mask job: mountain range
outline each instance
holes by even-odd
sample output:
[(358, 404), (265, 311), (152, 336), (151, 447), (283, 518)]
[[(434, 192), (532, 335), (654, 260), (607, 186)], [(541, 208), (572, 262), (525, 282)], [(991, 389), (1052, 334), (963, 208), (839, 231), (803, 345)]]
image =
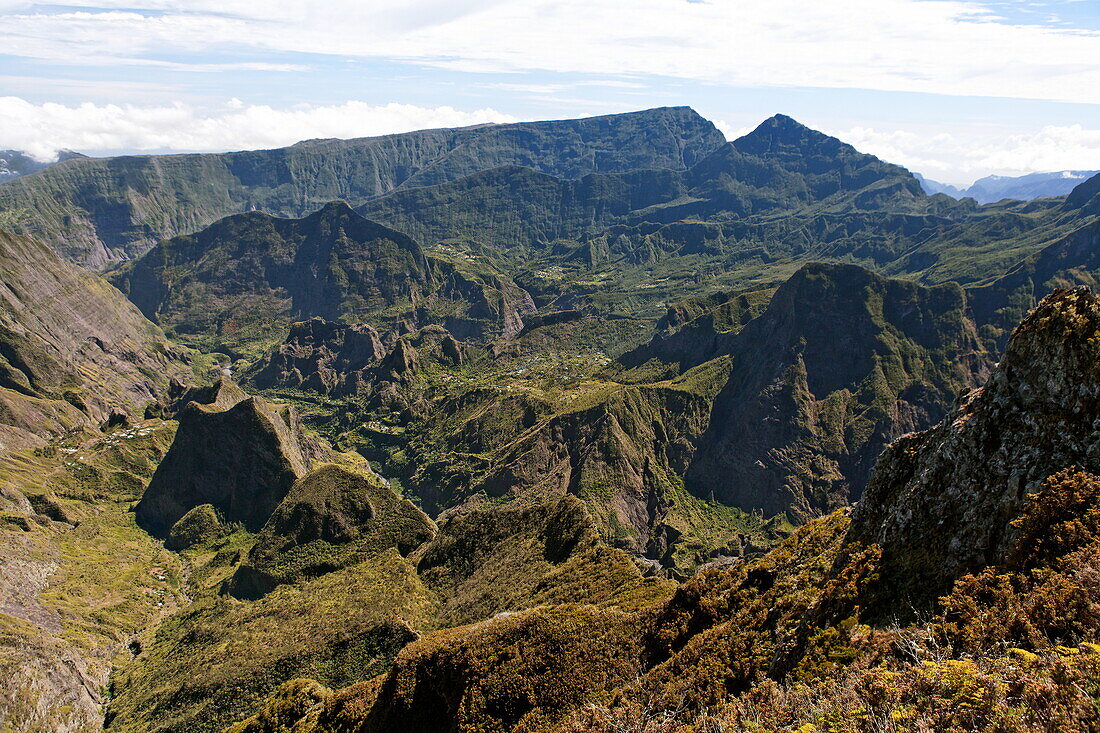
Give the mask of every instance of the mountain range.
[(917, 175), (923, 189), (930, 194), (943, 193), (958, 199), (973, 198), (980, 204), (988, 204), (1007, 199), (1028, 201), (1040, 198), (1057, 197), (1067, 195), (1079, 184), (1100, 172), (1096, 171), (1067, 170), (1063, 171), (1031, 173), (1019, 176), (990, 175), (977, 180), (966, 188), (962, 188), (942, 183)]
[(1100, 727), (1094, 693), (1100, 646), (1095, 577), (1100, 522), (1096, 427), (1100, 175), (1052, 198), (982, 202), (926, 192), (917, 176), (779, 114), (733, 142), (689, 108), (663, 108), (622, 115), (300, 143), (285, 149), (209, 155), (72, 158), (0, 185), (0, 667), (15, 683), (0, 689), (0, 726), (11, 730), (206, 731), (888, 730), (1066, 730)]

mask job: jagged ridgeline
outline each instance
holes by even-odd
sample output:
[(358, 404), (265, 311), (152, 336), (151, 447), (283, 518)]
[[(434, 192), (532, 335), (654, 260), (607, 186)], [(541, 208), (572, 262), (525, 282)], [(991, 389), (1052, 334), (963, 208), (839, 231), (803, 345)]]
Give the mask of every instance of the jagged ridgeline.
[(111, 275), (111, 279), (148, 315), (175, 337), (199, 347), (226, 351), (232, 355), (255, 359), (295, 322), (315, 316), (347, 322), (370, 321), (386, 332), (439, 322), (460, 337), (484, 340), (515, 335), (522, 326), (522, 316), (535, 310), (530, 295), (497, 271), (469, 269), (426, 253), (416, 241), (397, 231), (360, 217), (344, 203), (333, 203), (302, 219), (281, 219), (256, 212), (229, 217), (196, 234), (163, 240), (144, 256)]
[(256, 209), (282, 217), (301, 217), (338, 198), (357, 204), (395, 189), (437, 184), (505, 164), (520, 165), (567, 178), (579, 178), (589, 173), (657, 168), (684, 169), (724, 143), (716, 127), (690, 109), (681, 107), (575, 120), (432, 130), (352, 140), (314, 140), (275, 150), (203, 155), (143, 156), (67, 160), (40, 173), (11, 180), (0, 191), (0, 210), (18, 212), (22, 228), (77, 261), (94, 265), (139, 254), (161, 239), (191, 233), (227, 215)]

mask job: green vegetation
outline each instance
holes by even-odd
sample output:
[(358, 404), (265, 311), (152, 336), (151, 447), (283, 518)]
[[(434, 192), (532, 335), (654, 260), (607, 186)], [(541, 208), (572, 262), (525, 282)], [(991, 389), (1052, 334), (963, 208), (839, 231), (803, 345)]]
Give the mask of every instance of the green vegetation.
[(245, 562), (238, 568), (232, 584), (234, 594), (246, 597), (260, 596), (278, 585), (318, 576), (362, 561), (373, 555), (395, 547), (401, 555), (407, 555), (432, 537), (434, 524), (409, 501), (398, 498), (380, 477), (332, 464), (323, 464), (299, 479), (267, 520)]
[(0, 211), (26, 210), (24, 230), (77, 261), (99, 265), (123, 255), (138, 255), (161, 239), (194, 232), (222, 217), (255, 209), (279, 216), (301, 217), (338, 198), (357, 204), (395, 189), (437, 184), (500, 165), (517, 164), (571, 179), (599, 170), (611, 172), (655, 168), (684, 169), (723, 143), (721, 132), (689, 108), (662, 108), (634, 113), (576, 120), (476, 126), (454, 130), (443, 129), (350, 140), (310, 140), (282, 149), (207, 155), (128, 156), (115, 159), (69, 159), (34, 176), (22, 177), (0, 184)]
[(123, 731), (216, 731), (248, 715), (266, 695), (288, 680), (306, 675), (330, 686), (344, 686), (382, 673), (395, 654), (427, 625), (436, 601), (415, 575), (414, 568), (393, 549), (353, 566), (324, 576), (302, 586), (284, 585), (256, 601), (243, 603), (227, 597), (202, 597), (163, 623), (143, 651), (113, 681), (114, 694), (108, 713), (111, 729)]
[(0, 720), (13, 730), (83, 729), (99, 724), (99, 708), (113, 661), (129, 641), (173, 611), (180, 599), (183, 572), (177, 556), (165, 551), (135, 524), (130, 510), (172, 439), (174, 426), (158, 421), (148, 421), (104, 435), (90, 431), (73, 432), (42, 447), (8, 454), (0, 459), (0, 494), (10, 507), (0, 525), (0, 598), (5, 612), (0, 613), (0, 671), (10, 683), (0, 691)]
[(582, 501), (568, 496), (554, 503), (477, 509), (446, 521), (433, 541), (420, 552), (416, 569), (426, 584), (438, 593), (443, 602), (438, 622), (444, 626), (455, 626), (487, 618), (496, 613), (519, 610), (544, 603), (582, 602), (633, 609), (658, 599), (670, 591), (670, 584), (653, 577), (644, 579), (628, 554), (603, 545)]
[[(66, 162), (0, 191), (0, 213), (88, 264), (149, 250), (109, 275), (145, 313), (198, 355), (172, 345), (110, 286), (24, 237), (0, 237), (0, 668), (17, 681), (0, 691), (0, 729), (96, 728), (127, 731), (543, 731), (816, 731), (1090, 729), (1098, 727), (1100, 526), (1096, 427), (1100, 301), (1083, 290), (1057, 290), (1009, 332), (1052, 286), (1096, 284), (1095, 182), (1063, 200), (983, 206), (924, 194), (911, 174), (779, 115), (732, 144), (687, 109), (576, 121), (493, 126), (355, 141), (314, 141), (276, 152)], [(256, 398), (227, 379), (196, 388), (172, 379), (236, 373)]]

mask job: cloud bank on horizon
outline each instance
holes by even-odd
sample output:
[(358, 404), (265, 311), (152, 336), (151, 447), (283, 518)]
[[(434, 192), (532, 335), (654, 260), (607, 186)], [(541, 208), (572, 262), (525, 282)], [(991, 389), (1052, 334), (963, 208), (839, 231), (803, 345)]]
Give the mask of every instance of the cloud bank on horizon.
[[(1100, 9), (1088, 0), (862, 0), (745, 2), (741, 0), (632, 0), (626, 13), (621, 0), (416, 0), (404, 3), (265, 0), (72, 0), (58, 5), (0, 0), (0, 101), (0, 147), (20, 148), (42, 158), (66, 147), (84, 152), (160, 150), (219, 150), (282, 145), (309, 137), (350, 137), (422, 128), (623, 111), (673, 100), (699, 107), (731, 136), (776, 111), (808, 110), (809, 123), (881, 156), (932, 176), (959, 181), (992, 172), (1015, 173), (1066, 168), (1100, 168)], [(956, 100), (1017, 100), (1030, 108), (1027, 123), (964, 107)], [(915, 99), (932, 108), (918, 124), (902, 125), (890, 107), (915, 106)], [(828, 102), (821, 91), (862, 90), (860, 111)], [(722, 96), (767, 99), (776, 107), (750, 112)], [(300, 90), (294, 103), (280, 96), (280, 88)], [(416, 96), (415, 87), (431, 90), (432, 100)]]

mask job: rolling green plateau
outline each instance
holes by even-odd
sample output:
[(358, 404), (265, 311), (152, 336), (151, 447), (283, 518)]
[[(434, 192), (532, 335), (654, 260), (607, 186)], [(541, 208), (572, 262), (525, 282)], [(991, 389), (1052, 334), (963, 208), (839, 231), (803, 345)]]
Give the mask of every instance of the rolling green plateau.
[(925, 193), (915, 175), (779, 114), (733, 142), (687, 107), (618, 115), (300, 143), (277, 151), (69, 159), (0, 183), (0, 671), (0, 732), (315, 733), (693, 732), (1100, 731), (1100, 209), (1100, 175), (1061, 197), (987, 204)]

